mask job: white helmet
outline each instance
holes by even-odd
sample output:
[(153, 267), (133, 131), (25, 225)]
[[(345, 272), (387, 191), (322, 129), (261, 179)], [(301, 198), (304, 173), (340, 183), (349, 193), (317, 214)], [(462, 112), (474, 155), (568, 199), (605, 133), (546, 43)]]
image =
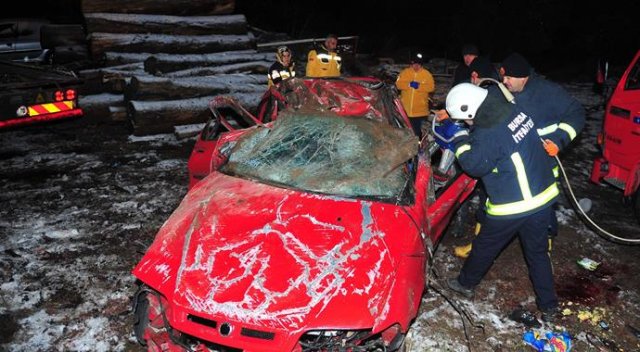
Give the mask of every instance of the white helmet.
[(451, 117), (452, 119), (467, 120), (474, 119), (475, 116), (480, 105), (481, 105), (489, 92), (485, 89), (470, 83), (460, 83), (452, 88), (447, 95), (446, 100), (446, 109)]

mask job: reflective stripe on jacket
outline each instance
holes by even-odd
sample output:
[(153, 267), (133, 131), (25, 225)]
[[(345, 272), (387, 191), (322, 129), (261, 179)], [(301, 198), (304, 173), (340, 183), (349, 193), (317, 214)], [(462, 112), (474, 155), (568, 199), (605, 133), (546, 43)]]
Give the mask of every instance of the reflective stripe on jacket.
[(268, 74), (268, 86), (270, 87), (275, 84), (277, 84), (284, 80), (295, 77), (295, 72), (293, 69), (293, 65), (286, 67), (279, 62), (275, 62), (270, 68)]
[[(482, 118), (479, 112), (474, 122), (476, 125), (469, 137), (463, 137), (456, 140), (456, 156), (463, 170), (471, 176), (481, 178), (488, 196), (486, 205), (488, 216), (514, 218), (530, 214), (554, 203), (559, 193), (558, 187), (553, 173), (548, 164), (548, 158), (536, 130), (537, 126), (533, 118), (518, 105), (512, 105), (510, 112), (491, 126), (478, 126), (477, 120)], [(490, 90), (490, 94), (502, 94), (495, 90)], [(491, 114), (491, 110), (484, 113)]]
[[(409, 117), (424, 117), (429, 115), (429, 94), (435, 90), (435, 83), (432, 75), (429, 71), (422, 67), (416, 72), (411, 66), (402, 70), (398, 76), (395, 84), (401, 93), (401, 101), (406, 112)], [(409, 86), (412, 81), (416, 81), (420, 84), (417, 90)]]

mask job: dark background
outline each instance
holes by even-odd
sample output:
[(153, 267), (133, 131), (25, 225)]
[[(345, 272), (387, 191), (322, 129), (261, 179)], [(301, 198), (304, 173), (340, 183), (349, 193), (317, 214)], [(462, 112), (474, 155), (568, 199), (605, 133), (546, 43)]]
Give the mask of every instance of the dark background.
[[(635, 1), (514, 0), (426, 1), (392, 0), (353, 1), (341, 0), (304, 1), (300, 0), (236, 0), (236, 13), (245, 14), (250, 25), (264, 30), (284, 33), (295, 39), (323, 37), (329, 32), (342, 36), (359, 35), (358, 52), (378, 56), (390, 57), (405, 63), (411, 51), (420, 50), (429, 57), (442, 57), (460, 61), (460, 49), (464, 42), (476, 43), (482, 53), (497, 63), (514, 50), (526, 56), (538, 71), (548, 74), (557, 74), (573, 76), (592, 76), (598, 59), (608, 59), (612, 73), (623, 68), (640, 47), (640, 4)], [(7, 3), (2, 16), (45, 16), (58, 23), (76, 23), (82, 21), (81, 0), (61, 0), (55, 1), (33, 0)]]
[(359, 35), (359, 51), (380, 56), (390, 56), (406, 62), (411, 48), (418, 48), (429, 56), (461, 60), (460, 49), (463, 43), (470, 42), (477, 44), (482, 54), (489, 56), (492, 61), (499, 62), (512, 51), (518, 51), (527, 57), (538, 71), (568, 75), (593, 75), (597, 59), (606, 58), (612, 67), (625, 66), (640, 47), (640, 5), (634, 1), (606, 1), (532, 0), (413, 1), (403, 0), (369, 1), (326, 0), (321, 1), (272, 0), (262, 1), (236, 0), (236, 12), (245, 14), (250, 24), (262, 29), (284, 32), (296, 38), (322, 37), (331, 31), (340, 36)]

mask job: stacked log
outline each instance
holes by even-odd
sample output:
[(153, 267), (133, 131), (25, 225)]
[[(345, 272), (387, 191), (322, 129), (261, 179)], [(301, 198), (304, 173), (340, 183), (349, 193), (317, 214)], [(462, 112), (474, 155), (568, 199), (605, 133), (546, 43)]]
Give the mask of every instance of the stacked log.
[(255, 40), (251, 34), (239, 35), (175, 35), (132, 33), (134, 34), (114, 33), (91, 33), (91, 52), (94, 59), (100, 59), (106, 50), (124, 52), (128, 51), (139, 52), (148, 52), (182, 54), (192, 54), (204, 52), (217, 52), (246, 49), (249, 49), (255, 46)]
[(144, 60), (145, 70), (151, 74), (166, 73), (193, 68), (207, 67), (249, 62), (268, 61), (273, 62), (275, 59), (275, 54), (259, 53), (255, 50), (243, 50), (239, 51), (231, 51), (209, 54), (174, 55), (164, 54), (159, 54), (153, 55)]
[(85, 15), (85, 20), (88, 31), (92, 33), (144, 33), (149, 32), (158, 34), (189, 35), (232, 34), (247, 34), (247, 23), (244, 15), (197, 16), (189, 17), (158, 15), (132, 14), (97, 13), (90, 13)]
[(82, 0), (82, 13), (116, 13), (121, 14), (125, 13), (138, 14), (171, 14), (183, 16), (208, 15), (215, 15), (228, 14), (233, 12), (235, 8), (235, 0)]
[(229, 75), (222, 75), (197, 77), (175, 78), (148, 76), (133, 76), (126, 89), (125, 96), (126, 100), (143, 100), (178, 99), (184, 96), (193, 96), (198, 97), (212, 95), (230, 94), (234, 92), (253, 92), (264, 93), (267, 79), (262, 75), (254, 75), (233, 74)]
[[(267, 87), (266, 72), (275, 59), (275, 54), (258, 53), (255, 39), (249, 30), (245, 16), (241, 14), (234, 14), (235, 0), (83, 0), (82, 6), (90, 44), (90, 53), (94, 60), (102, 62), (104, 67), (80, 73), (86, 77), (100, 77), (105, 91), (110, 94), (121, 94), (122, 99), (101, 96), (94, 99), (84, 98), (83, 102), (101, 104), (88, 111), (108, 112), (108, 120), (122, 118), (124, 108), (135, 135), (173, 132), (175, 125), (204, 123), (209, 119), (208, 102), (216, 95), (222, 94), (234, 96), (242, 102), (249, 111), (254, 110)], [(104, 104), (112, 104), (106, 110)]]

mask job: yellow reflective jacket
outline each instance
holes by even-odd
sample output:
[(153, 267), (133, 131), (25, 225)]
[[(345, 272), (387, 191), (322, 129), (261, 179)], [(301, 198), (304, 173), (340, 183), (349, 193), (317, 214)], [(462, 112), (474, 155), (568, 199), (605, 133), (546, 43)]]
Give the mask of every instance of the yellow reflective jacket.
[[(429, 71), (422, 67), (416, 72), (411, 66), (401, 71), (396, 81), (396, 86), (401, 92), (401, 101), (406, 112), (409, 117), (424, 117), (429, 115), (429, 94), (435, 91), (435, 83), (432, 75)], [(419, 85), (417, 89), (412, 88), (409, 84), (413, 81), (418, 82)]]
[(306, 70), (306, 77), (336, 77), (340, 76), (342, 59), (335, 51), (331, 52), (326, 49), (323, 45), (317, 50), (311, 50), (308, 55)]

